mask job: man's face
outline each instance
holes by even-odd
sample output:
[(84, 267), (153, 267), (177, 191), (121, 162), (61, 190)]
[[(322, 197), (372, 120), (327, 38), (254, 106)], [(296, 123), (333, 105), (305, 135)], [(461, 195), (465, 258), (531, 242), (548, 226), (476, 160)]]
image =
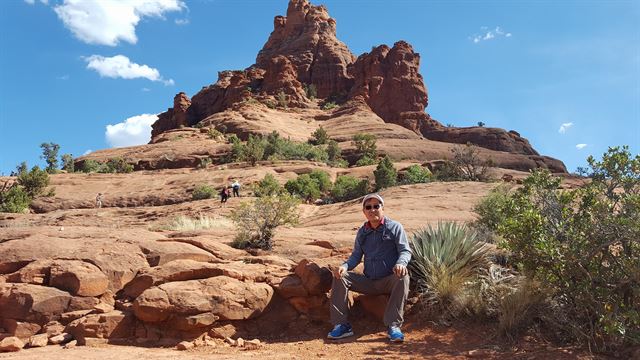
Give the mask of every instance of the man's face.
[(378, 199), (374, 198), (367, 200), (363, 208), (363, 212), (365, 216), (370, 223), (378, 223), (382, 220), (383, 216), (383, 207), (381, 203), (380, 203)]

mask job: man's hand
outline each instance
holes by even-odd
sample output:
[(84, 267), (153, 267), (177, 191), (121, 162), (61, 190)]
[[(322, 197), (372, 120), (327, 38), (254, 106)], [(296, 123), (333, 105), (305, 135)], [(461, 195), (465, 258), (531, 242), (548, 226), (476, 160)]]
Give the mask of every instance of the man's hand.
[(344, 265), (342, 265), (334, 269), (333, 274), (336, 279), (341, 279), (347, 272), (347, 267)]
[(398, 264), (396, 264), (393, 269), (394, 274), (399, 277), (402, 277), (408, 274), (408, 271), (406, 266)]

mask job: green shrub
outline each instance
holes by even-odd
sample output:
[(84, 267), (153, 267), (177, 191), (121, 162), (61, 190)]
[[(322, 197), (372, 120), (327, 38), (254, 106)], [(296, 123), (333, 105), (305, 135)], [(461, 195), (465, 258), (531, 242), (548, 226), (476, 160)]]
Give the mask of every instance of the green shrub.
[(375, 162), (377, 155), (376, 137), (371, 134), (364, 133), (362, 134), (358, 134), (353, 136), (352, 141), (352, 145), (356, 146), (356, 152), (359, 159), (365, 158), (369, 158)]
[(430, 181), (432, 175), (429, 169), (423, 167), (419, 165), (410, 165), (407, 169), (403, 176), (402, 183), (405, 184), (409, 184), (426, 183)]
[(492, 189), (487, 196), (480, 200), (474, 207), (474, 212), (478, 214), (478, 219), (474, 222), (477, 224), (483, 226), (492, 231), (496, 231), (499, 225), (503, 220), (504, 215), (499, 212), (499, 209), (504, 208), (509, 200), (509, 189), (507, 185), (501, 185)]
[(85, 173), (100, 172), (103, 167), (103, 164), (95, 160), (91, 159), (86, 159), (88, 160), (83, 161), (81, 166), (79, 170)]
[(339, 105), (335, 104), (337, 103), (332, 101), (326, 101), (321, 107), (322, 110), (331, 110), (337, 107)]
[(286, 94), (282, 89), (281, 91), (279, 91), (276, 97), (277, 101), (279, 106), (287, 110), (289, 102)]
[(355, 164), (356, 167), (372, 165), (376, 164), (376, 160), (377, 159), (366, 156), (364, 156), (357, 160)]
[(329, 174), (324, 171), (316, 169), (312, 171), (309, 175), (312, 179), (318, 183), (319, 190), (324, 193), (325, 193), (331, 190), (332, 185), (331, 180)]
[(275, 178), (272, 174), (267, 174), (264, 178), (255, 185), (253, 189), (255, 197), (271, 196), (275, 196), (283, 193), (284, 189)]
[(429, 227), (416, 231), (410, 240), (410, 246), (413, 254), (409, 266), (411, 277), (416, 283), (416, 289), (419, 293), (421, 304), (427, 309), (431, 309), (434, 315), (440, 315), (445, 317), (457, 315), (465, 306), (464, 296), (468, 283), (476, 278), (480, 269), (486, 267), (488, 262), (486, 257), (487, 249), (484, 244), (476, 239), (474, 233), (468, 231), (466, 227), (450, 222), (448, 223), (439, 223), (436, 228)]
[(71, 154), (63, 154), (61, 158), (62, 158), (62, 169), (70, 173), (74, 172), (75, 170), (75, 166), (73, 158)]
[(375, 183), (376, 187), (376, 191), (386, 188), (391, 187), (396, 185), (397, 179), (397, 172), (393, 165), (392, 161), (387, 155), (379, 162), (377, 167), (374, 171)]
[(248, 247), (269, 250), (273, 248), (273, 238), (277, 227), (284, 225), (293, 225), (297, 224), (299, 217), (297, 210), (298, 200), (294, 197), (288, 194), (283, 194), (276, 196), (269, 196), (259, 197), (254, 201), (241, 203), (238, 208), (232, 211), (231, 216), (238, 230), (237, 234), (231, 246), (242, 248)]
[(288, 180), (284, 187), (292, 195), (297, 196), (303, 199), (308, 201), (312, 201), (319, 198), (321, 194), (318, 182), (314, 179), (308, 174), (304, 174), (299, 176), (294, 180)]
[(241, 160), (247, 161), (249, 163), (253, 166), (255, 166), (257, 162), (263, 159), (263, 157), (266, 145), (266, 141), (260, 136), (249, 135), (249, 137), (241, 152)]
[[(7, 189), (0, 190), (0, 212), (17, 213), (23, 213), (29, 206), (31, 202), (31, 199), (23, 187), (22, 187), (15, 184)], [(7, 186), (5, 183), (5, 187)]]
[(205, 184), (202, 184), (195, 187), (192, 193), (192, 199), (195, 200), (209, 199), (214, 198), (217, 194), (216, 195), (216, 190), (212, 187)]
[(214, 128), (209, 128), (207, 131), (207, 137), (208, 135), (209, 139), (216, 140), (216, 141), (224, 139), (224, 137), (225, 137), (223, 133)]
[[(26, 171), (19, 173), (17, 179), (17, 183), (23, 188), (24, 192), (28, 195), (30, 199), (34, 199), (39, 196), (46, 195), (46, 189), (49, 184), (50, 180), (49, 174), (45, 170), (41, 170), (38, 166), (34, 166), (30, 171)], [(48, 192), (51, 194), (51, 191)]]
[(369, 191), (369, 182), (367, 179), (361, 180), (351, 176), (345, 175), (343, 176), (338, 176), (335, 182), (331, 191), (331, 196), (334, 201), (339, 202), (355, 199), (362, 196), (366, 195)]
[(504, 239), (502, 245), (511, 252), (512, 259), (524, 273), (550, 288), (549, 303), (553, 306), (549, 309), (551, 324), (572, 338), (590, 345), (592, 349), (607, 350), (640, 342), (640, 232), (640, 155), (632, 156), (627, 148), (612, 147), (599, 162), (592, 157), (588, 158), (591, 182), (579, 189), (559, 191), (560, 179), (554, 177), (547, 171), (536, 171), (523, 181), (523, 185), (503, 202), (497, 202), (492, 212), (482, 216), (480, 220), (493, 227)]
[(101, 168), (99, 172), (110, 173), (129, 173), (133, 172), (134, 168), (132, 164), (127, 163), (123, 158), (119, 157), (115, 158), (110, 158), (102, 168)]
[(327, 132), (324, 130), (322, 126), (321, 126), (312, 133), (312, 137), (309, 141), (311, 144), (316, 145), (322, 145), (326, 144), (329, 139)]
[(335, 140), (328, 140), (327, 145), (327, 151), (328, 159), (331, 163), (332, 162), (338, 161), (342, 159), (342, 151), (338, 144)]

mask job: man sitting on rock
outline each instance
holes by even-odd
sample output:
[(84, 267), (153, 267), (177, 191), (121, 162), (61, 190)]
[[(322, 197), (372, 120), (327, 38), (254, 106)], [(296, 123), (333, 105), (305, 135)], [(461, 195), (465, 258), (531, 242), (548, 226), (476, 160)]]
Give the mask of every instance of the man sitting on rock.
[[(364, 197), (362, 204), (364, 215), (368, 221), (359, 229), (356, 235), (354, 248), (348, 260), (334, 271), (331, 295), (330, 317), (334, 328), (328, 335), (328, 339), (340, 339), (353, 335), (353, 330), (347, 319), (348, 313), (348, 290), (370, 295), (390, 294), (384, 315), (384, 323), (388, 328), (389, 339), (393, 342), (404, 342), (404, 336), (400, 330), (403, 320), (404, 305), (407, 298), (409, 287), (409, 277), (407, 266), (411, 258), (411, 253), (406, 234), (401, 224), (384, 216), (383, 208), (384, 202), (382, 197), (378, 194), (369, 194)], [(351, 271), (361, 262), (364, 255), (364, 274), (359, 274)]]

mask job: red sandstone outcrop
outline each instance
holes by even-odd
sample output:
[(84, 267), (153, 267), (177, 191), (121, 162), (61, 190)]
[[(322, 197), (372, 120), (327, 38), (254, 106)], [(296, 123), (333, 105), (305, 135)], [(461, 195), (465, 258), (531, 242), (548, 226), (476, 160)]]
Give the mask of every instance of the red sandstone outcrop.
[(184, 92), (179, 92), (174, 98), (173, 107), (168, 109), (167, 111), (159, 115), (159, 119), (153, 124), (152, 133), (152, 138), (166, 131), (184, 126), (188, 126), (189, 124), (187, 117), (187, 112), (192, 102)]
[(325, 98), (335, 94), (345, 93), (349, 91), (351, 81), (347, 73), (347, 68), (354, 60), (354, 56), (345, 44), (338, 40), (336, 36), (336, 21), (330, 17), (325, 6), (313, 6), (306, 0), (291, 0), (288, 5), (287, 16), (276, 16), (274, 20), (274, 29), (269, 38), (257, 56), (256, 65), (261, 68), (267, 68), (272, 60), (279, 56), (286, 56), (296, 68), (298, 80), (303, 83), (316, 85), (318, 97)]

